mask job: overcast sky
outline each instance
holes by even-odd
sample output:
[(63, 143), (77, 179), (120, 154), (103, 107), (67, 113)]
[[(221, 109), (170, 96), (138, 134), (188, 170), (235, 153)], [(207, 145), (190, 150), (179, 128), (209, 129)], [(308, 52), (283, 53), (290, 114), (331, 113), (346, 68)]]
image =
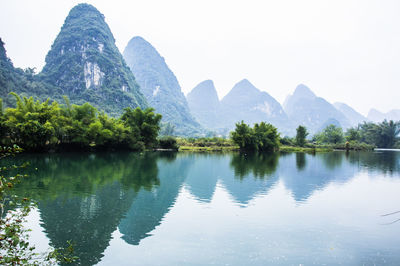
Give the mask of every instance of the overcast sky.
[[(221, 99), (240, 79), (247, 78), (258, 88), (268, 93), (282, 103), (287, 95), (291, 93), (299, 83), (304, 83), (318, 95), (333, 103), (338, 101), (347, 103), (366, 116), (371, 107), (383, 111), (400, 108), (400, 1), (394, 0), (342, 0), (288, 0), (262, 1), (248, 0), (244, 1), (226, 0), (143, 0), (139, 1), (103, 0), (85, 1), (91, 4), (104, 14), (114, 36), (121, 53), (132, 36), (142, 36), (158, 50), (177, 77), (185, 94), (204, 79), (213, 79)], [(35, 67), (39, 70), (43, 67), (45, 57), (71, 8), (82, 1), (64, 0), (0, 0), (0, 36), (6, 44), (7, 53), (16, 67)]]

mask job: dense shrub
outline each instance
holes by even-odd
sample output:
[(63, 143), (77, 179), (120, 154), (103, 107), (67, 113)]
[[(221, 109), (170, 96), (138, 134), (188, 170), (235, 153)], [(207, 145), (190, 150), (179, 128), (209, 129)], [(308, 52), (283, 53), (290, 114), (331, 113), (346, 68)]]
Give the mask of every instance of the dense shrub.
[(179, 148), (176, 138), (169, 136), (165, 137), (163, 137), (159, 139), (159, 146), (161, 149), (165, 149), (178, 150)]

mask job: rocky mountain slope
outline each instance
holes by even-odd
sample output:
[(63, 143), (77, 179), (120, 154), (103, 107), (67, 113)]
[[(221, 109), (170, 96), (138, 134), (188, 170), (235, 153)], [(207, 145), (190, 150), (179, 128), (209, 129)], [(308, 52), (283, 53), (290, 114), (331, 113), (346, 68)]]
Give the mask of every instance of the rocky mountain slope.
[(46, 64), (39, 76), (44, 81), (61, 89), (49, 96), (56, 99), (63, 95), (67, 95), (73, 103), (79, 103), (88, 102), (112, 115), (120, 114), (125, 107), (147, 107), (148, 105), (136, 82), (134, 77), (115, 44), (115, 40), (101, 13), (94, 7), (88, 4), (77, 4), (69, 13), (59, 33), (45, 59)]
[(175, 133), (179, 135), (192, 135), (200, 132), (201, 128), (200, 123), (196, 122), (189, 110), (188, 104), (179, 84), (177, 79), (166, 63), (165, 60), (152, 45), (141, 37), (135, 37), (130, 40), (123, 53), (125, 59), (141, 88), (141, 89), (150, 105), (159, 113), (163, 116), (163, 122), (172, 123), (175, 127)]
[(4, 42), (0, 39), (0, 96), (3, 100), (4, 106), (7, 107), (14, 106), (15, 102), (15, 98), (8, 93), (15, 92), (23, 96), (29, 97), (34, 96), (42, 101), (47, 99), (52, 92), (60, 89), (47, 83), (40, 80), (37, 75), (35, 75), (34, 69), (28, 68), (24, 70), (14, 67), (12, 61), (7, 56)]

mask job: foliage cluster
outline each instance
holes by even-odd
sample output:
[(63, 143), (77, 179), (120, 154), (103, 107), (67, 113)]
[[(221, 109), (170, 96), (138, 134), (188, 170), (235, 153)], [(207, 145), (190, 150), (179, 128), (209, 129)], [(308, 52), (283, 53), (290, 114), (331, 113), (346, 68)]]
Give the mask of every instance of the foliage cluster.
[(220, 151), (237, 150), (238, 146), (230, 139), (223, 138), (219, 137), (214, 137), (206, 138), (208, 137), (205, 137), (201, 138), (177, 138), (177, 142), (180, 150), (189, 151)]
[(399, 136), (400, 130), (400, 121), (397, 122), (384, 120), (382, 123), (364, 122), (356, 127), (350, 128), (344, 134), (341, 128), (333, 125), (330, 125), (321, 132), (313, 136), (313, 141), (319, 144), (334, 144), (340, 147), (345, 141), (349, 142), (350, 146), (358, 145), (360, 147), (371, 145), (382, 148), (395, 148), (398, 144), (400, 140)]
[(58, 149), (119, 149), (142, 150), (146, 148), (151, 148), (157, 146), (157, 138), (160, 126), (161, 115), (155, 114), (151, 108), (145, 110), (126, 108), (123, 114), (120, 118), (113, 118), (109, 117), (104, 113), (99, 113), (96, 108), (88, 103), (81, 105), (71, 105), (66, 97), (64, 106), (55, 101), (50, 104), (49, 100), (44, 102), (36, 101), (32, 98), (20, 97), (14, 93), (16, 100), (16, 107), (7, 109), (0, 112), (0, 142), (6, 145), (16, 144), (27, 150), (34, 151), (44, 151)]
[(307, 131), (306, 127), (304, 126), (299, 125), (297, 129), (296, 130), (296, 145), (302, 147), (306, 144), (306, 138), (309, 133)]
[(176, 152), (179, 148), (176, 138), (175, 138), (171, 136), (166, 136), (161, 138), (157, 141), (159, 142), (159, 146), (161, 149), (165, 149), (176, 150)]
[(342, 143), (344, 140), (344, 134), (342, 128), (336, 126), (332, 124), (326, 127), (323, 131), (314, 135), (312, 141), (318, 143), (322, 143), (335, 144)]
[(230, 139), (215, 137), (208, 138), (204, 137), (205, 138), (178, 138), (177, 140), (180, 146), (186, 146), (207, 147), (219, 146), (217, 147), (228, 147), (234, 145), (234, 144)]
[(231, 134), (232, 141), (239, 146), (240, 150), (265, 152), (266, 151), (274, 151), (279, 149), (279, 140), (280, 136), (277, 130), (273, 125), (263, 122), (259, 124), (255, 123), (253, 128), (241, 121), (240, 123), (236, 123), (236, 128)]

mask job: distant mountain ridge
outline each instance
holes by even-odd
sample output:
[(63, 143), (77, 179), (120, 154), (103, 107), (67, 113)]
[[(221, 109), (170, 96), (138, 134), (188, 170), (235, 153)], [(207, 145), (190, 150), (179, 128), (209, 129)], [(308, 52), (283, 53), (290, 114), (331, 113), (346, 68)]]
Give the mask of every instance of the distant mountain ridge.
[(261, 91), (246, 79), (244, 79), (233, 86), (230, 92), (221, 100), (221, 112), (225, 122), (226, 127), (233, 129), (236, 122), (243, 120), (247, 123), (251, 124), (263, 121), (273, 124), (281, 130), (284, 130), (289, 121), (287, 116), (279, 102), (277, 101), (265, 91)]
[(236, 123), (242, 120), (246, 123), (251, 124), (262, 122), (262, 121), (273, 124), (283, 131), (286, 131), (290, 126), (290, 122), (279, 102), (267, 93), (258, 89), (251, 83), (247, 79), (243, 79), (235, 85), (227, 95), (219, 102), (213, 82), (209, 80), (203, 81), (193, 89), (187, 96), (189, 104), (193, 111), (193, 114), (203, 126), (224, 134), (234, 129)]
[(343, 113), (338, 110), (331, 104), (324, 99), (315, 95), (307, 86), (300, 84), (296, 88), (293, 94), (287, 97), (284, 104), (284, 109), (291, 120), (297, 125), (302, 125), (306, 126), (310, 133), (317, 133), (326, 122), (333, 119), (339, 122), (341, 127), (345, 129), (351, 126), (350, 122)]
[(367, 121), (367, 118), (356, 111), (351, 107), (348, 105), (344, 103), (337, 102), (333, 104), (335, 108), (344, 114), (351, 124), (353, 126), (357, 125), (362, 122)]
[(135, 37), (130, 40), (123, 53), (125, 59), (141, 88), (141, 89), (150, 105), (155, 108), (156, 112), (162, 114), (164, 122), (169, 122), (175, 126), (175, 133), (179, 135), (192, 135), (200, 133), (202, 129), (200, 125), (191, 114), (188, 105), (187, 101), (183, 93), (176, 77), (165, 62), (165, 60), (152, 45), (141, 37)]
[(367, 116), (368, 120), (370, 120), (374, 122), (381, 122), (386, 119), (387, 120), (400, 121), (400, 109), (393, 109), (386, 113), (383, 113), (375, 109), (371, 109), (368, 114)]

